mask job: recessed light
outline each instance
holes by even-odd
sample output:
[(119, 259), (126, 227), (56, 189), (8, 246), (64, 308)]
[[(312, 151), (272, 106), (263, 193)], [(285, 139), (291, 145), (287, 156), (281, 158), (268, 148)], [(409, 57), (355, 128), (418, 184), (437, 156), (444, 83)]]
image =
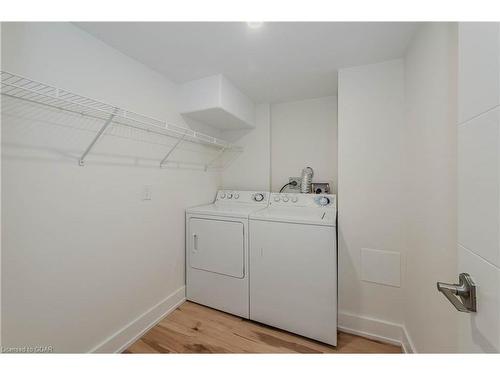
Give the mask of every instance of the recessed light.
[(263, 24), (263, 22), (247, 22), (247, 26), (250, 28), (255, 29), (261, 28)]

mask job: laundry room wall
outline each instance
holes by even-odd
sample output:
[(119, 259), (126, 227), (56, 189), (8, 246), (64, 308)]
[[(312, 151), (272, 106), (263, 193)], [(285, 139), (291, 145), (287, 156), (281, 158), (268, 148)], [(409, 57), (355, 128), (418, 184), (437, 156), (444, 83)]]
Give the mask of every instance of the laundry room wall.
[(244, 153), (229, 155), (230, 161), (227, 168), (222, 172), (222, 186), (227, 189), (254, 190), (267, 190), (278, 191), (288, 181), (288, 177), (300, 176), (302, 168), (309, 166), (313, 167), (315, 172), (314, 181), (323, 182), (329, 182), (335, 192), (337, 184), (337, 96), (332, 96), (289, 102), (268, 104), (264, 103), (256, 105), (256, 129), (246, 130), (222, 131), (221, 137), (236, 144), (244, 147)]
[[(406, 351), (425, 352), (455, 352), (457, 348), (457, 314), (436, 290), (435, 282), (442, 279), (452, 280), (456, 279), (457, 195), (457, 140), (456, 127), (457, 101), (457, 25), (453, 23), (426, 23), (421, 25), (408, 47), (404, 59), (340, 70), (339, 78), (339, 325), (345, 329), (375, 337), (402, 342)], [(439, 327), (428, 324), (429, 315), (440, 322)]]
[(339, 71), (338, 116), (338, 182), (339, 308), (339, 325), (342, 329), (357, 333), (366, 334), (400, 343), (403, 319), (401, 286), (404, 279), (404, 271), (406, 244), (406, 205), (405, 194), (407, 170), (405, 137), (406, 127), (404, 113), (404, 62), (400, 59), (380, 63), (344, 69)]
[[(102, 140), (90, 156), (86, 166), (78, 167), (78, 158), (102, 123), (3, 98), (2, 129), (2, 340), (3, 346), (50, 345), (56, 352), (115, 351), (184, 298), (184, 211), (186, 207), (212, 201), (220, 180), (219, 173), (182, 165), (160, 169), (157, 164), (172, 144), (160, 144), (158, 138), (113, 129), (113, 135)], [(2, 28), (2, 69), (18, 74), (180, 125), (185, 125), (177, 110), (177, 86), (159, 74), (92, 37), (75, 26), (67, 23), (3, 23)], [(203, 161), (214, 152), (197, 145), (185, 144), (171, 156), (175, 160)], [(143, 200), (145, 185), (151, 189), (152, 200)]]
[(329, 182), (335, 193), (337, 188), (337, 96), (331, 96), (297, 101), (272, 104), (271, 109), (271, 183), (272, 191), (279, 191), (281, 187), (289, 181), (289, 177), (300, 176), (303, 168), (310, 165), (314, 170), (314, 182)]
[[(409, 204), (408, 219), (408, 247), (406, 267), (405, 297), (403, 302), (405, 327), (414, 350), (418, 352), (457, 352), (457, 313), (442, 294), (438, 293), (435, 285), (436, 281), (455, 280), (457, 276), (456, 242), (457, 232), (457, 136), (456, 125), (457, 103), (457, 25), (453, 23), (425, 23), (418, 31), (409, 45), (405, 57), (406, 116), (408, 125), (407, 148), (409, 160), (408, 199)], [(440, 324), (429, 324), (430, 317)]]

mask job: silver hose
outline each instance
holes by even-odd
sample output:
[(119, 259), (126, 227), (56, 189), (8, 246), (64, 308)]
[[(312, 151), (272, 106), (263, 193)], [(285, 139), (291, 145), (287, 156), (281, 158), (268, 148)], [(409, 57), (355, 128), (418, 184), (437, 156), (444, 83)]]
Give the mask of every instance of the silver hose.
[(307, 167), (302, 170), (301, 181), (301, 193), (309, 193), (311, 192), (311, 188), (312, 180), (314, 172), (312, 168), (311, 167)]

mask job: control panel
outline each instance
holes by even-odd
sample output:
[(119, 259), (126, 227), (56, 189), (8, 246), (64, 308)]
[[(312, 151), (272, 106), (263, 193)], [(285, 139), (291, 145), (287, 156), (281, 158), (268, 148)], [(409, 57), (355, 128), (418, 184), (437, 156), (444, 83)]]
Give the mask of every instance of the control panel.
[(312, 194), (290, 193), (271, 193), (269, 204), (271, 206), (287, 206), (294, 207), (292, 206), (301, 207), (327, 207), (336, 208), (336, 195), (330, 194)]
[(267, 205), (269, 200), (269, 192), (261, 191), (249, 191), (227, 190), (219, 190), (216, 197), (216, 203), (249, 203)]

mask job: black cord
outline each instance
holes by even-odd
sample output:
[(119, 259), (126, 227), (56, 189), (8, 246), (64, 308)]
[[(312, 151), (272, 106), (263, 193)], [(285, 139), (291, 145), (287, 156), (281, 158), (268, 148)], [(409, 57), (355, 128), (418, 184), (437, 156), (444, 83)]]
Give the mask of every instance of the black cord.
[(297, 181), (292, 181), (286, 184), (280, 189), (279, 193), (281, 193), (286, 187), (290, 185), (295, 186), (297, 186)]

